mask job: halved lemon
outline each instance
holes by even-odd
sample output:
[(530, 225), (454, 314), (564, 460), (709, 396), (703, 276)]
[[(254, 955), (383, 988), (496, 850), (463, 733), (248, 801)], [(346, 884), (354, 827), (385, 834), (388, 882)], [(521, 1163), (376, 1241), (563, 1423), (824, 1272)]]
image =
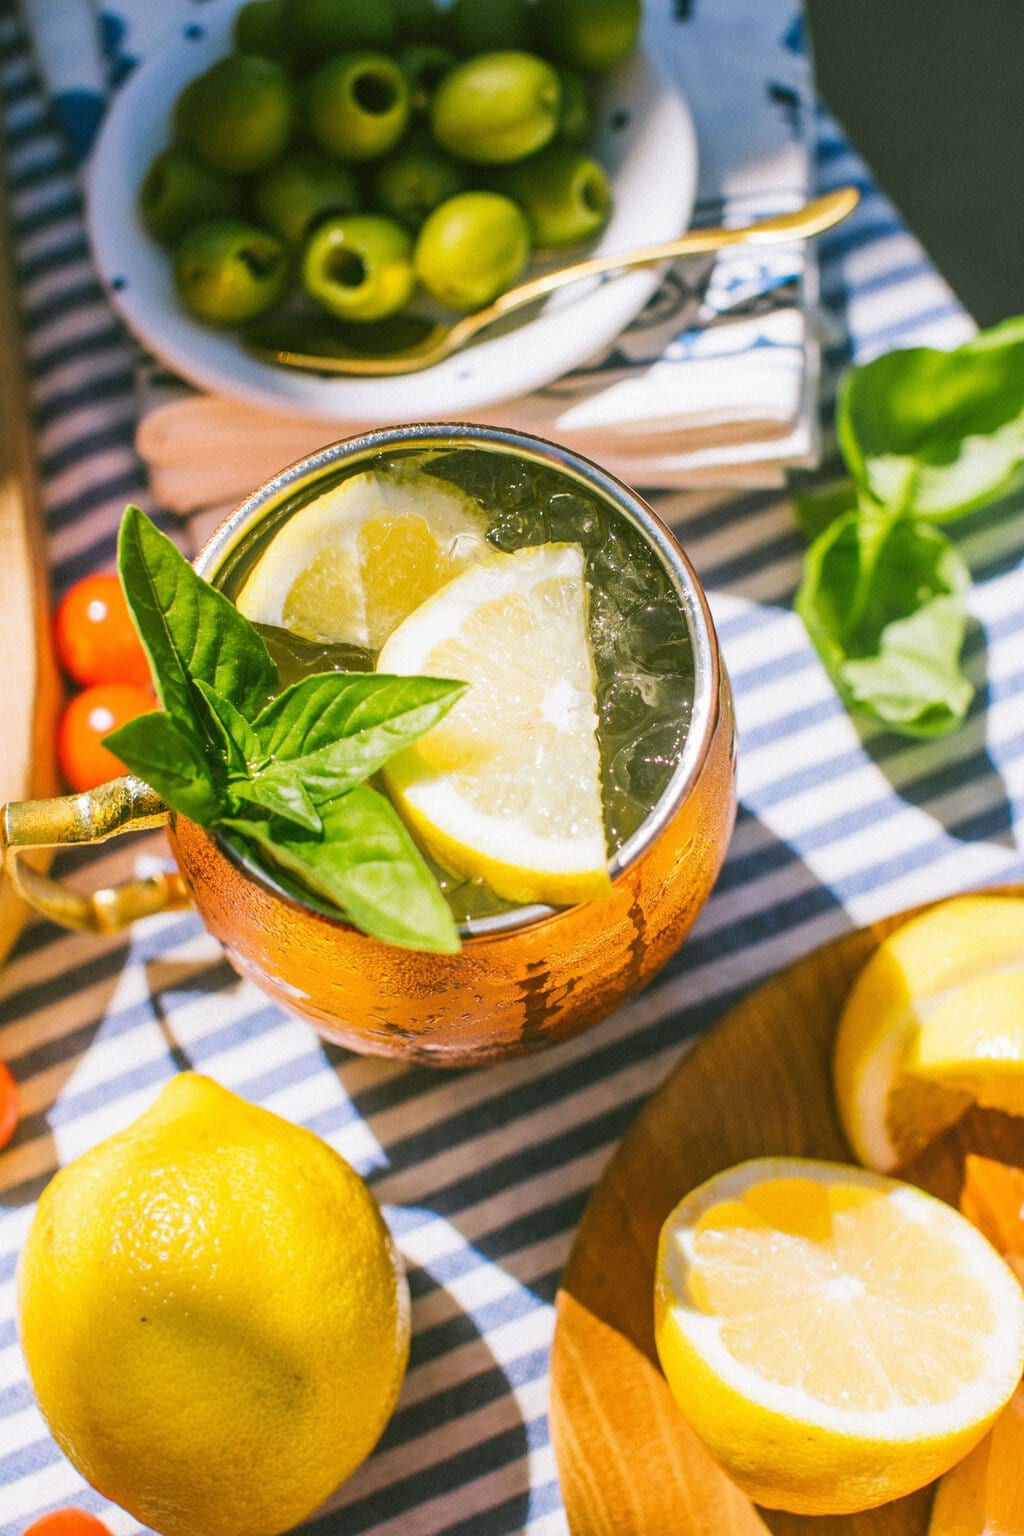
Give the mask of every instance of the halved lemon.
[(911, 920), (884, 940), (858, 976), (842, 1011), (834, 1055), (834, 1081), (838, 1108), (848, 1140), (859, 1161), (884, 1171), (896, 1169), (957, 1120), (973, 1102), (1024, 1115), (1024, 899), (982, 895), (954, 898)]
[(354, 643), (375, 652), (400, 621), (460, 571), (489, 554), (486, 517), (478, 505), (457, 487), (421, 471), (360, 472), (296, 512), (277, 532), (237, 595), (236, 605), (249, 621), (281, 627), (312, 641)]
[(440, 863), (456, 874), (485, 880), (497, 894), (517, 902), (566, 905), (600, 896), (610, 889), (602, 810), (594, 669), (589, 644), (583, 551), (576, 544), (552, 543), (496, 555), (462, 573), (410, 615), (385, 643), (377, 663), (379, 672), (428, 675), (465, 680), (471, 686), (445, 719), (416, 744), (390, 760), (384, 773), (398, 808)]
[(730, 1476), (759, 1504), (805, 1514), (836, 1514), (868, 1508), (904, 1495), (946, 1471), (978, 1442), (1016, 1389), (1024, 1359), (1024, 1294), (1012, 1272), (983, 1236), (952, 1208), (909, 1185), (846, 1165), (782, 1158), (747, 1162), (709, 1179), (677, 1205), (662, 1229), (657, 1262), (655, 1312), (657, 1350), (671, 1390), (689, 1421)]

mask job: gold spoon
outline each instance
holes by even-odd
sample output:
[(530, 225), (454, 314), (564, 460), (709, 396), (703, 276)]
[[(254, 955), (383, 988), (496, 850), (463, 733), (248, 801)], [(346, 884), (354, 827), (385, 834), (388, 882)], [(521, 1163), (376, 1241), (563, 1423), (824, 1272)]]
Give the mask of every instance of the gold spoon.
[[(687, 255), (711, 252), (736, 244), (775, 244), (813, 237), (840, 222), (857, 206), (860, 194), (854, 187), (844, 187), (814, 199), (796, 211), (731, 229), (713, 228), (694, 230), (680, 238), (632, 252), (597, 257), (547, 273), (506, 291), (488, 306), (453, 323), (435, 323), (408, 316), (401, 322), (410, 338), (420, 326), (420, 333), (402, 345), (402, 331), (394, 333), (400, 345), (378, 351), (359, 349), (358, 327), (349, 327), (342, 341), (335, 334), (322, 337), (337, 349), (327, 354), (273, 341), (273, 331), (254, 332), (246, 339), (247, 350), (265, 361), (301, 370), (369, 377), (397, 376), (427, 368), (441, 361), (483, 330), (516, 310), (582, 280), (629, 269), (655, 265)], [(388, 332), (368, 328), (363, 332), (366, 342)]]

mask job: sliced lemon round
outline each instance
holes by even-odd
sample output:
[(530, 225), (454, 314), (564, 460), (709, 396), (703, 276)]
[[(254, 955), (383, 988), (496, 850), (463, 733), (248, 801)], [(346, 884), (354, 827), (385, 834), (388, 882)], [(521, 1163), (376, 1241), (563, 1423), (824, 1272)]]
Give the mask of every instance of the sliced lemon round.
[(446, 718), (415, 745), (391, 759), (384, 771), (393, 797), (404, 816), (439, 862), (457, 875), (485, 880), (497, 894), (515, 902), (566, 905), (604, 895), (610, 887), (603, 823), (594, 672), (589, 640), (583, 551), (575, 544), (551, 543), (495, 555), (458, 576), (415, 611), (393, 633), (378, 656), (378, 671), (462, 679), (471, 685)]
[(886, 1172), (899, 1167), (957, 1120), (973, 1102), (1024, 1115), (1024, 899), (982, 895), (954, 898), (911, 920), (884, 940), (858, 976), (842, 1011), (834, 1055), (834, 1079), (838, 1109), (848, 1140), (859, 1161)]
[(247, 578), (235, 603), (249, 621), (281, 627), (311, 641), (352, 643), (376, 651), (400, 621), (460, 571), (489, 554), (486, 515), (469, 496), (447, 482), (419, 471), (371, 472), (357, 474), (296, 512), (278, 531)]
[(1024, 1359), (1024, 1295), (1013, 1273), (984, 1237), (958, 1212), (914, 1187), (852, 1166), (782, 1158), (751, 1161), (718, 1174), (687, 1196), (664, 1222), (657, 1258), (655, 1316), (657, 1350), (670, 1387), (686, 1417), (730, 1476), (758, 1503), (799, 1513), (836, 1514), (870, 1508), (919, 1488), (947, 1470), (979, 1441), (1016, 1388)]

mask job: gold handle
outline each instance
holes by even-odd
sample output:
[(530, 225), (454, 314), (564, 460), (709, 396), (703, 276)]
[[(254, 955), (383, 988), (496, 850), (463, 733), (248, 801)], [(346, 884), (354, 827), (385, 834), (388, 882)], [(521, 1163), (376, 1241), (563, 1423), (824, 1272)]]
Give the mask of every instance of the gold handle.
[(180, 872), (164, 873), (89, 893), (80, 892), (38, 871), (21, 857), (29, 850), (101, 842), (125, 832), (154, 828), (167, 823), (168, 809), (152, 789), (134, 776), (124, 776), (82, 794), (9, 803), (0, 810), (0, 848), (6, 873), (22, 897), (42, 915), (68, 928), (104, 934), (123, 929), (137, 918), (190, 905), (187, 888)]

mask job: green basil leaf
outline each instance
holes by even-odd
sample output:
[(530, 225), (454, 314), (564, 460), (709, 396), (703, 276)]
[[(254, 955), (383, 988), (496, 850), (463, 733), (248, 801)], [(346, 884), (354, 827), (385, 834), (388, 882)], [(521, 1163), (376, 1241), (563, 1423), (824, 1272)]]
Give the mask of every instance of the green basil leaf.
[(795, 496), (793, 500), (793, 511), (801, 531), (808, 540), (812, 541), (838, 518), (858, 507), (858, 493), (856, 483), (849, 479), (845, 479), (837, 484), (818, 490)]
[(153, 711), (129, 721), (104, 739), (104, 744), (134, 773), (160, 794), (170, 808), (203, 825), (225, 812), (228, 804), (224, 779), (216, 777), (202, 748), (170, 715), (162, 711)]
[(323, 823), (298, 775), (283, 773), (230, 780), (231, 793), (239, 800), (256, 807), (271, 816), (279, 817), (314, 833), (321, 833)]
[(904, 515), (861, 510), (849, 513), (830, 524), (807, 551), (803, 581), (794, 604), (846, 705), (891, 730), (914, 736), (935, 736), (953, 729), (962, 720), (974, 691), (958, 666), (966, 625), (964, 594), (970, 583), (969, 571), (957, 551), (935, 526)]
[(250, 724), (229, 699), (220, 694), (200, 678), (194, 683), (202, 701), (207, 737), (219, 743), (219, 752), (232, 773), (247, 773), (249, 764), (259, 757), (260, 749), (258, 740)]
[(278, 685), (277, 671), (259, 634), (226, 597), (198, 576), (186, 559), (137, 507), (126, 508), (118, 542), (118, 564), (125, 596), (149, 660), (160, 701), (179, 720), (193, 720), (197, 712), (192, 682), (203, 681), (247, 715), (255, 715)]
[(252, 724), (268, 767), (258, 776), (270, 779), (282, 765), (300, 773), (313, 800), (329, 799), (371, 776), (394, 754), (415, 741), (442, 718), (466, 689), (464, 683), (420, 677), (393, 677), (388, 675), (328, 673), (304, 679), (286, 690), (263, 709)]
[(893, 351), (847, 373), (841, 385), (837, 405), (837, 429), (841, 449), (851, 474), (876, 502), (890, 505), (898, 501), (909, 504), (917, 516), (940, 522), (955, 518), (1009, 492), (1024, 476), (1024, 318), (1005, 322), (949, 352), (920, 348)]
[(409, 948), (451, 954), (460, 948), (458, 933), (450, 909), (411, 837), (387, 799), (364, 784), (322, 807), (323, 838), (280, 832), (276, 825), (272, 836), (262, 824), (226, 820), (222, 826), (255, 847), (270, 868), (280, 867), (314, 894), (336, 906), (345, 918), (369, 936)]

